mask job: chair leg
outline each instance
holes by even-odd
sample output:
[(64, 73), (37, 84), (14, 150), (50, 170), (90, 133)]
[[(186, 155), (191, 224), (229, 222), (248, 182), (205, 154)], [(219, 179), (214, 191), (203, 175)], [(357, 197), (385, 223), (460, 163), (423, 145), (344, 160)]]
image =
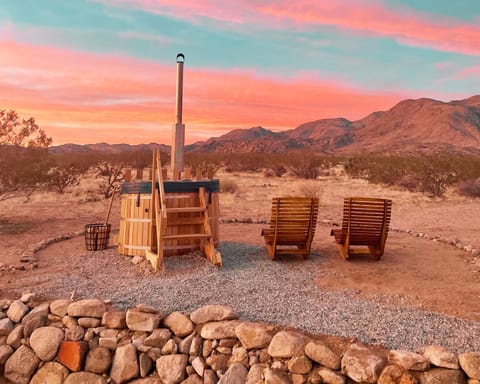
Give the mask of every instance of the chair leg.
[(339, 250), (341, 256), (344, 260), (348, 260), (349, 257), (348, 246), (346, 246), (343, 244), (337, 244), (337, 246)]
[(274, 260), (275, 258), (275, 249), (273, 245), (267, 244), (266, 243), (266, 247), (268, 255), (271, 260)]

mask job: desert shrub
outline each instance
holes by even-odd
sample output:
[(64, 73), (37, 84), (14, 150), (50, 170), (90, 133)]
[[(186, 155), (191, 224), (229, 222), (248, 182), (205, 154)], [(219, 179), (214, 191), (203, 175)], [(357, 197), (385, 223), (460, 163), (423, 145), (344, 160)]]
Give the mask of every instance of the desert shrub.
[(237, 182), (233, 179), (227, 178), (229, 179), (222, 179), (220, 183), (220, 191), (226, 193), (233, 193), (237, 192), (238, 188), (238, 186)]
[(469, 179), (458, 183), (457, 188), (457, 192), (461, 195), (474, 198), (480, 198), (480, 179)]
[(52, 189), (60, 193), (64, 193), (67, 187), (71, 186), (75, 186), (79, 184), (81, 173), (79, 169), (72, 165), (68, 166), (57, 166), (50, 169), (47, 175), (46, 186), (47, 184), (48, 189)]
[(301, 184), (298, 187), (298, 191), (300, 195), (307, 197), (316, 197), (320, 198), (322, 194), (322, 193), (318, 185), (314, 183), (310, 183), (306, 182)]
[(96, 178), (100, 178), (104, 180), (99, 184), (99, 191), (103, 194), (105, 198), (110, 198), (117, 188), (119, 189), (124, 176), (123, 169), (124, 168), (123, 164), (114, 164), (106, 162), (103, 162), (96, 165)]
[(292, 174), (298, 177), (306, 179), (316, 179), (320, 174), (320, 169), (323, 165), (323, 159), (310, 152), (306, 151), (297, 151), (291, 153), (288, 157), (291, 169)]

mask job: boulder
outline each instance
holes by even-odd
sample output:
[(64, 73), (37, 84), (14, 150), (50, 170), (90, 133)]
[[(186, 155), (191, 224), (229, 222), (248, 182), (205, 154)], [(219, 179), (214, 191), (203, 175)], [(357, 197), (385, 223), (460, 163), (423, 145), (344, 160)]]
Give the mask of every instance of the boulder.
[(3, 365), (12, 354), (13, 354), (14, 350), (10, 345), (0, 345), (0, 365)]
[(57, 354), (59, 347), (61, 343), (64, 338), (64, 333), (61, 329), (54, 327), (42, 327), (35, 330), (30, 337), (30, 346), (39, 358), (44, 361), (49, 361), (53, 359)]
[(288, 331), (280, 331), (273, 337), (268, 347), (268, 354), (273, 357), (279, 357), (288, 358), (302, 353), (305, 345), (309, 342), (310, 339), (304, 335), (299, 333)]
[(29, 384), (30, 379), (40, 363), (40, 360), (33, 350), (22, 344), (8, 359), (5, 364), (4, 377), (16, 384)]
[(305, 347), (305, 354), (311, 359), (321, 365), (331, 369), (336, 370), (340, 369), (341, 363), (341, 358), (325, 344), (318, 340), (311, 340)]
[(84, 371), (82, 372), (75, 372), (70, 374), (64, 382), (64, 384), (107, 384), (107, 382), (104, 377), (101, 376), (90, 372), (86, 372)]
[(78, 325), (75, 325), (65, 331), (65, 339), (68, 340), (75, 341), (79, 341), (83, 339), (85, 334), (85, 331), (83, 327)]
[(459, 364), (457, 356), (455, 354), (443, 347), (438, 345), (430, 345), (423, 348), (423, 355), (429, 360), (432, 365), (439, 367), (453, 369), (459, 369)]
[(0, 320), (0, 336), (8, 336), (13, 329), (14, 329), (14, 325), (12, 321), (8, 318), (5, 318)]
[(149, 378), (144, 378), (136, 379), (130, 382), (129, 384), (163, 384), (159, 378), (155, 377), (147, 377)]
[(66, 315), (68, 311), (68, 308), (72, 301), (67, 299), (57, 299), (59, 300), (55, 300), (50, 303), (50, 312), (55, 315), (62, 317)]
[(194, 325), (188, 317), (182, 313), (177, 311), (178, 312), (173, 312), (163, 319), (163, 324), (173, 332), (176, 336), (180, 337), (184, 337), (190, 334), (194, 331)]
[(291, 379), (287, 373), (279, 369), (272, 368), (268, 368), (264, 370), (264, 376), (265, 378), (264, 383), (267, 384), (292, 384), (292, 380)]
[(83, 341), (62, 341), (59, 349), (57, 357), (57, 361), (64, 365), (71, 371), (76, 372), (81, 370), (83, 366), (86, 353), (88, 349), (88, 344)]
[(12, 330), (8, 336), (6, 342), (7, 344), (16, 349), (17, 348), (21, 345), (21, 341), (23, 337), (23, 335), (24, 325), (19, 325)]
[(206, 305), (199, 308), (191, 313), (190, 316), (191, 321), (195, 324), (201, 324), (210, 322), (214, 321), (218, 321), (231, 320), (238, 319), (238, 315), (229, 307), (224, 306), (220, 305)]
[(417, 384), (418, 380), (413, 376), (404, 368), (400, 366), (394, 365), (388, 365), (382, 372), (378, 380), (378, 384)]
[(259, 384), (259, 383), (263, 384), (264, 382), (264, 374), (263, 376), (264, 366), (261, 364), (255, 364), (250, 367), (250, 368), (247, 375), (245, 384)]
[(369, 383), (376, 383), (382, 371), (386, 364), (386, 359), (382, 356), (376, 353), (372, 349), (360, 344), (351, 344), (348, 348), (343, 357), (341, 363), (342, 372), (355, 381)]
[(153, 366), (153, 362), (151, 358), (145, 353), (141, 353), (139, 357), (139, 361), (140, 377), (144, 377), (148, 375), (150, 372)]
[(242, 364), (234, 363), (230, 367), (221, 378), (218, 384), (245, 384), (246, 379), (248, 372), (246, 368)]
[(85, 299), (75, 302), (71, 303), (68, 307), (67, 312), (69, 316), (74, 317), (92, 317), (102, 319), (104, 312), (106, 312), (106, 306), (104, 302), (100, 300), (96, 299)]
[(171, 337), (172, 336), (172, 332), (168, 329), (164, 328), (156, 328), (158, 329), (154, 329), (152, 333), (145, 339), (144, 344), (149, 346), (162, 348), (165, 344)]
[(272, 339), (273, 328), (261, 323), (256, 323), (244, 322), (235, 328), (235, 333), (237, 337), (240, 341), (245, 349), (263, 348), (268, 346)]
[(101, 324), (107, 328), (116, 329), (122, 329), (126, 328), (126, 313), (122, 311), (110, 311), (104, 313)]
[(459, 358), (459, 363), (464, 372), (468, 375), (468, 377), (472, 379), (476, 379), (480, 380), (480, 352), (466, 352), (468, 353), (463, 353), (459, 355), (458, 360)]
[(6, 313), (7, 316), (12, 322), (17, 323), (21, 322), (22, 319), (29, 311), (30, 310), (28, 306), (24, 304), (21, 300), (15, 300), (10, 304), (9, 308)]
[(100, 346), (89, 350), (86, 356), (85, 362), (85, 366), (84, 370), (95, 373), (100, 374), (107, 372), (111, 365), (112, 361), (112, 357), (109, 349)]
[(173, 355), (168, 355), (160, 357), (156, 362), (156, 366), (157, 372), (161, 380), (165, 384), (175, 384), (179, 383), (186, 378), (186, 368), (188, 360), (188, 356), (181, 354), (175, 354)]
[(202, 328), (200, 332), (201, 337), (205, 339), (215, 339), (236, 338), (235, 329), (240, 324), (239, 321), (233, 320), (231, 321), (224, 321), (212, 322), (205, 324)]
[(47, 362), (35, 373), (30, 382), (30, 384), (63, 384), (69, 373), (68, 369), (62, 365), (56, 362)]
[(392, 350), (389, 352), (388, 359), (389, 363), (393, 364), (398, 365), (408, 370), (420, 371), (424, 371), (430, 368), (430, 363), (428, 359), (424, 356), (410, 351), (402, 350)]
[(346, 378), (338, 372), (336, 372), (326, 367), (318, 367), (314, 372), (314, 374), (322, 380), (321, 382), (325, 384), (345, 384), (346, 382)]
[(312, 364), (311, 360), (304, 355), (300, 355), (302, 356), (295, 356), (290, 359), (287, 364), (288, 370), (293, 374), (306, 374), (310, 372), (312, 368)]
[(136, 347), (132, 344), (127, 344), (117, 348), (114, 355), (110, 372), (110, 376), (115, 383), (119, 384), (127, 382), (130, 380), (139, 376), (139, 369), (137, 352)]
[(137, 309), (129, 309), (126, 314), (126, 321), (127, 327), (131, 330), (136, 331), (140, 331), (151, 332), (158, 327), (161, 320), (161, 315), (157, 313), (144, 312)]
[(92, 317), (80, 317), (82, 318), (78, 318), (78, 325), (84, 328), (94, 328), (99, 327), (101, 323), (101, 319)]
[(24, 323), (23, 334), (24, 337), (27, 338), (31, 337), (32, 333), (37, 329), (43, 327), (47, 325), (47, 322), (48, 316), (47, 316), (40, 314), (30, 318)]
[(467, 379), (464, 373), (460, 370), (456, 370), (441, 368), (434, 368), (420, 374), (420, 384), (448, 384), (467, 384)]

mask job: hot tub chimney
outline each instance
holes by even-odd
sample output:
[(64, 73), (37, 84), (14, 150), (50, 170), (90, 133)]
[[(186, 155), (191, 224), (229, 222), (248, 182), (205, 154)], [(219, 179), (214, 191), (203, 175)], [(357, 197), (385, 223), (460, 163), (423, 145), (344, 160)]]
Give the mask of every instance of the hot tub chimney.
[(183, 69), (185, 57), (182, 53), (178, 53), (176, 58), (177, 64), (177, 73), (176, 96), (176, 121), (173, 127), (171, 155), (171, 166), (174, 179), (180, 179), (180, 174), (184, 168), (184, 152), (185, 130), (185, 126), (182, 122), (183, 87)]

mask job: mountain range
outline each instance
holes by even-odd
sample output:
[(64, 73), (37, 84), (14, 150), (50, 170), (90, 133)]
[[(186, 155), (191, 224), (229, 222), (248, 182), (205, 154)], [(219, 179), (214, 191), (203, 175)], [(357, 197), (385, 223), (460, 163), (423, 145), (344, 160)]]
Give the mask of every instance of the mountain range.
[[(359, 120), (353, 121), (344, 118), (322, 119), (304, 123), (293, 129), (279, 132), (274, 132), (259, 126), (247, 129), (236, 129), (220, 136), (186, 146), (186, 151), (205, 152), (281, 152), (297, 149), (306, 149), (325, 154), (395, 153), (400, 154), (408, 154), (445, 151), (459, 153), (468, 153), (480, 155), (480, 94), (463, 100), (446, 102), (425, 98), (414, 100), (410, 99), (402, 101), (387, 111), (374, 112)], [(95, 150), (114, 152), (139, 149), (154, 149), (169, 150), (169, 146), (156, 144), (144, 144), (135, 146), (124, 144), (111, 145), (103, 143), (99, 144), (79, 146), (71, 144), (52, 147), (52, 153), (65, 152), (76, 150), (88, 151)]]

